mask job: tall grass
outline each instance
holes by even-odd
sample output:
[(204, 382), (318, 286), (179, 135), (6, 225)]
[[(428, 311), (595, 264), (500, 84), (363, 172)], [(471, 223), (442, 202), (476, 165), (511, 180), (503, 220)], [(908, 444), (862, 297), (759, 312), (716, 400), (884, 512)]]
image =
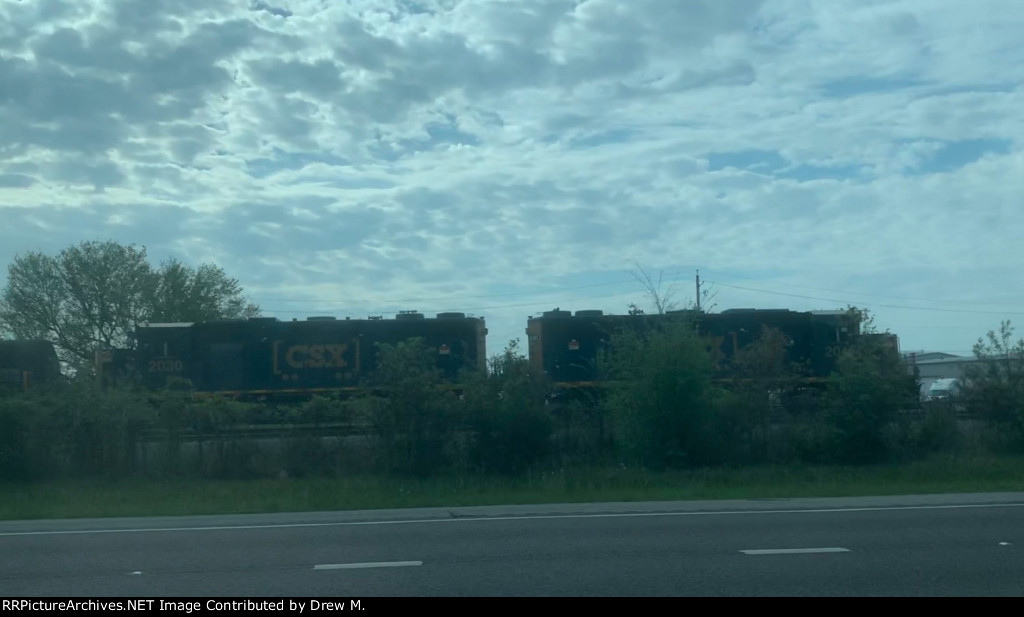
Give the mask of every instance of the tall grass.
[(364, 474), (335, 478), (231, 480), (63, 480), (35, 483), (0, 483), (0, 520), (20, 519), (253, 513), (555, 503), (622, 502), (709, 499), (778, 499), (810, 497), (1011, 491), (1024, 491), (1024, 457), (960, 456), (937, 455), (909, 463), (856, 466), (773, 465), (738, 468), (723, 467), (669, 471), (655, 471), (607, 466), (556, 469), (519, 475), (443, 474), (429, 478), (400, 478), (390, 475)]

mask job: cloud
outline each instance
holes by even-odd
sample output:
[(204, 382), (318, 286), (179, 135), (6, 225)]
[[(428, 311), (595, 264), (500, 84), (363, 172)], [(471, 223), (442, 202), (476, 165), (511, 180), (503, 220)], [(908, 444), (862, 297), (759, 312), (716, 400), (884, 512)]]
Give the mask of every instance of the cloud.
[(2, 174), (0, 177), (0, 188), (27, 188), (35, 184), (35, 179), (30, 176), (22, 174)]
[(720, 281), (718, 305), (829, 308), (848, 300), (877, 305), (881, 323), (901, 331), (905, 346), (963, 351), (999, 318), (989, 312), (1024, 313), (1024, 297), (1011, 282), (1022, 265), (1018, 248), (1024, 173), (1024, 49), (1018, 42), (1024, 11), (1016, 0), (963, 3), (784, 0), (548, 0), (325, 2), (139, 0), (47, 1), (0, 3), (0, 266), (27, 250), (55, 251), (84, 239), (107, 238), (147, 245), (155, 257), (217, 262), (238, 278), (270, 314), (287, 317), (323, 312), (354, 316), (412, 308), (484, 313), (497, 343), (522, 333), (527, 314), (556, 306), (620, 311), (643, 298), (627, 272), (636, 261), (669, 273), (690, 294), (695, 268)]

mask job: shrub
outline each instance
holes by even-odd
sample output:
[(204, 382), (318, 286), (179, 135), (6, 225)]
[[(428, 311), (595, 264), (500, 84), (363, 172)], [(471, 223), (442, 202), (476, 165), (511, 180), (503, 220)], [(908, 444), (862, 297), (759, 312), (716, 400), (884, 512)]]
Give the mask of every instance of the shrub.
[(56, 387), (25, 393), (7, 395), (0, 399), (0, 420), (4, 425), (4, 437), (0, 439), (0, 456), (6, 460), (0, 475), (19, 478), (30, 478), (65, 475), (122, 477), (136, 472), (138, 460), (136, 451), (144, 430), (154, 421), (152, 411), (141, 394), (133, 390), (103, 390), (86, 381), (74, 381), (66, 387)]
[(518, 350), (518, 342), (512, 341), (502, 354), (492, 358), (490, 375), (486, 378), (469, 381), (464, 391), (466, 412), (472, 435), (469, 455), (471, 465), (484, 471), (508, 474), (522, 472), (541, 464), (548, 459), (551, 453), (553, 426), (551, 414), (545, 403), (550, 390), (544, 381), (530, 375), (528, 361)]
[(1009, 321), (1001, 323), (1000, 332), (989, 331), (986, 340), (979, 339), (974, 348), (976, 361), (965, 369), (962, 398), (967, 408), (976, 414), (993, 422), (1004, 434), (1005, 443), (1016, 450), (1024, 449), (1024, 340), (1012, 341), (1014, 330)]
[(611, 351), (599, 357), (599, 369), (611, 383), (605, 403), (607, 415), (612, 421), (616, 445), (628, 459), (652, 468), (669, 468), (711, 464), (723, 461), (723, 448), (720, 410), (726, 402), (723, 391), (711, 384), (712, 364), (706, 345), (697, 337), (691, 324), (676, 322), (657, 325), (645, 330), (626, 330), (613, 336)]
[(882, 461), (892, 454), (891, 438), (886, 435), (901, 410), (915, 404), (917, 388), (914, 380), (896, 351), (888, 347), (878, 337), (862, 337), (842, 353), (837, 362), (837, 370), (829, 385), (827, 400), (832, 458), (838, 463), (870, 463)]
[(377, 384), (384, 392), (384, 397), (372, 397), (362, 409), (368, 413), (365, 418), (380, 450), (383, 464), (388, 471), (426, 476), (453, 464), (453, 450), (457, 450), (457, 430), (460, 425), (460, 404), (454, 392), (444, 384), (442, 374), (436, 367), (434, 352), (427, 347), (422, 339), (417, 338), (394, 345), (379, 344)]

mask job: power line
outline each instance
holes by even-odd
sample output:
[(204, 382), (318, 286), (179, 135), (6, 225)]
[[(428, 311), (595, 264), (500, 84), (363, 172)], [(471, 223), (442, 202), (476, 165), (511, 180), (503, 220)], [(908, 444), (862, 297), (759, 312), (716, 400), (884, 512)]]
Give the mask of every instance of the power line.
[[(539, 291), (523, 292), (469, 296), (461, 296), (456, 298), (468, 300), (545, 295), (575, 290), (609, 286), (635, 282), (635, 280), (621, 280), (615, 281), (575, 286), (565, 286), (558, 288)], [(323, 299), (324, 302), (372, 305), (404, 304), (438, 302), (454, 300), (452, 295), (441, 297), (427, 297), (396, 299), (366, 300), (357, 300), (333, 298)], [(254, 300), (276, 302), (308, 302), (308, 299), (264, 297), (252, 296)]]
[[(466, 312), (514, 308), (537, 307), (543, 308), (551, 306), (552, 301), (536, 302), (511, 304), (469, 307), (456, 307), (432, 309), (424, 312), (444, 312), (453, 311)], [(261, 308), (262, 311), (272, 313), (303, 314), (307, 314), (313, 312), (335, 312), (340, 313), (353, 312), (349, 309), (334, 309), (326, 308), (302, 310)], [(595, 296), (589, 296), (588, 299), (601, 299), (614, 297), (622, 295), (628, 292), (618, 292), (620, 293), (607, 294)], [(389, 315), (394, 315), (398, 312), (390, 311), (380, 311), (376, 314)]]
[(851, 305), (863, 304), (869, 307), (873, 307), (931, 312), (965, 313), (970, 314), (985, 314), (1007, 316), (1024, 316), (1024, 313), (959, 309), (952, 309), (929, 307), (918, 307), (898, 305), (872, 303), (868, 304), (847, 300), (817, 297), (758, 289), (723, 283), (717, 283), (721, 286), (754, 292), (828, 302)]
[[(450, 302), (456, 299), (451, 296), (395, 299), (364, 300), (338, 299), (320, 299), (324, 303), (345, 303), (345, 308), (287, 309), (262, 308), (264, 312), (286, 314), (307, 314), (319, 312), (352, 313), (352, 305), (371, 306), (406, 304), (426, 304), (443, 301)], [(570, 291), (634, 283), (635, 280), (622, 279), (617, 281), (562, 287), (540, 291), (464, 296), (457, 299), (482, 299), (536, 296), (546, 296)], [(1011, 316), (1022, 316), (1024, 313), (984, 310), (910, 306), (894, 304), (879, 304), (871, 302), (865, 306), (903, 310)], [(850, 305), (864, 305), (864, 302), (775, 291), (719, 282), (712, 282), (724, 287), (766, 294)], [(545, 307), (551, 303), (539, 299), (531, 302), (470, 307), (446, 308), (436, 309), (437, 312), (456, 311), (464, 312), (536, 307)], [(818, 291), (830, 291), (846, 294), (927, 302), (936, 301), (900, 296), (855, 292), (813, 287), (775, 281), (776, 284)], [(298, 302), (311, 302), (308, 299), (283, 298), (275, 301), (270, 297), (254, 298), (259, 301)], [(755, 281), (760, 279), (728, 274), (712, 270), (710, 272), (729, 277)], [(629, 291), (586, 297), (596, 299), (625, 295)], [(981, 302), (959, 301), (948, 301), (949, 304), (978, 304)], [(391, 311), (377, 311), (378, 314), (393, 315), (398, 313)], [(968, 329), (949, 325), (948, 329)], [(1007, 302), (1006, 306), (1024, 306)], [(676, 274), (673, 284), (677, 282), (680, 275)]]
[(934, 325), (922, 325), (918, 324), (910, 325), (896, 325), (894, 324), (890, 326), (895, 329), (904, 330), (922, 329), (929, 330), (969, 330), (976, 331), (977, 327), (965, 326), (956, 326)]
[[(1024, 307), (1024, 304), (1009, 302), (975, 301), (959, 300), (933, 299), (928, 299), (882, 294), (877, 294), (862, 292), (813, 287), (779, 281), (772, 281), (769, 283), (815, 291), (821, 291), (855, 295), (861, 296), (885, 298), (925, 302), (936, 302), (944, 304), (983, 304), (987, 305), (996, 304), (1004, 306)], [(710, 272), (715, 274), (732, 278), (752, 281), (757, 282), (767, 282), (762, 279), (731, 274), (710, 270), (705, 270), (705, 272)]]

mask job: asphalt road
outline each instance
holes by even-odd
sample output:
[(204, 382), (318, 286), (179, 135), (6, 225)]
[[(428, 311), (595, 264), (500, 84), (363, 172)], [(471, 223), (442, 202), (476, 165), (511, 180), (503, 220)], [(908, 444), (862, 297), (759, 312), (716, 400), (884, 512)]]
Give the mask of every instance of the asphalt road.
[(358, 599), (381, 596), (1024, 596), (1024, 493), (865, 498), (528, 506), (170, 518), (0, 522), (0, 596), (238, 597), (307, 596)]

